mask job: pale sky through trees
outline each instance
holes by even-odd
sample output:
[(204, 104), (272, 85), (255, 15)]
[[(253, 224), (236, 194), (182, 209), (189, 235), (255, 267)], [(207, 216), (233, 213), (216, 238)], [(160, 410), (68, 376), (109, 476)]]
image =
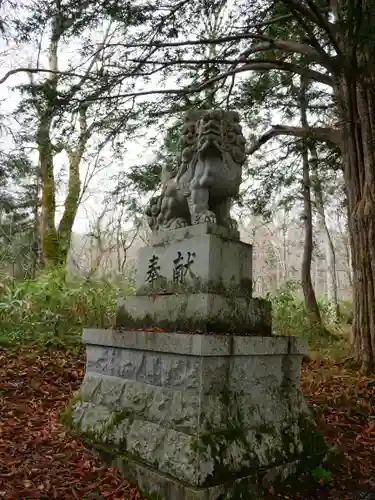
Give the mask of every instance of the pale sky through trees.
[[(103, 153), (103, 160), (107, 167), (93, 178), (79, 208), (74, 225), (74, 230), (79, 233), (87, 231), (91, 220), (101, 212), (104, 194), (113, 188), (115, 182), (112, 178), (119, 172), (139, 163), (145, 163), (152, 160), (154, 151), (147, 144), (150, 138), (160, 136), (160, 144), (164, 138), (157, 126), (137, 131), (138, 139), (125, 142), (122, 160), (113, 159), (109, 151)], [(44, 67), (47, 62), (45, 49), (48, 43), (48, 33), (44, 33), (42, 44), (36, 35), (36, 43), (32, 45), (25, 45), (21, 47), (9, 46), (4, 41), (0, 41), (0, 78), (4, 76), (9, 70), (21, 67)], [(0, 107), (4, 113), (10, 114), (20, 101), (20, 92), (12, 90), (12, 87), (29, 82), (29, 76), (26, 72), (13, 75), (1, 85), (3, 100)], [(63, 49), (59, 55), (59, 70), (67, 69), (69, 62), (79, 60), (75, 54), (78, 52), (79, 42), (61, 44)], [(136, 90), (154, 90), (160, 88), (160, 75), (156, 74), (151, 77), (149, 82), (137, 81)], [(55, 160), (55, 172), (57, 177), (66, 169), (67, 161), (67, 154), (63, 152), (56, 155)], [(64, 199), (64, 190), (62, 185), (57, 198), (58, 207), (56, 216), (57, 222), (62, 213), (61, 204)], [(177, 88), (183, 84), (177, 84), (177, 76), (166, 79), (164, 84), (165, 88)], [(277, 111), (272, 113), (270, 125), (276, 123), (285, 122)], [(83, 160), (81, 168), (81, 177), (83, 181), (89, 167)], [(2, 147), (11, 147), (10, 137), (1, 137)], [(101, 41), (104, 29), (91, 35), (93, 40)], [(157, 99), (157, 95), (138, 97), (137, 102)], [(271, 140), (262, 150), (264, 156), (274, 145)], [(249, 74), (245, 73), (237, 75), (236, 79), (237, 83)], [(245, 138), (252, 132), (244, 127)], [(43, 74), (39, 76), (34, 76), (35, 80), (44, 78)], [(190, 37), (194, 40), (197, 36), (193, 33)], [(37, 161), (37, 151), (32, 157)], [(249, 161), (255, 161), (251, 157)], [(40, 43), (40, 47), (36, 44)]]
[[(153, 156), (152, 151), (148, 150), (146, 144), (151, 134), (157, 134), (157, 128), (145, 130), (145, 140), (132, 140), (125, 145), (122, 165), (115, 161), (93, 179), (89, 187), (90, 196), (85, 196), (85, 200), (79, 208), (73, 229), (79, 233), (87, 231), (91, 219), (100, 213), (100, 209), (105, 193), (114, 187), (110, 179), (117, 172), (137, 163), (151, 160)], [(5, 42), (0, 42), (1, 59), (0, 78), (13, 68), (24, 66), (35, 66), (33, 50), (25, 47), (20, 50), (13, 48), (4, 49)], [(2, 92), (1, 110), (5, 114), (10, 114), (16, 107), (20, 101), (20, 92), (11, 89), (18, 85), (28, 83), (28, 76), (25, 72), (13, 75), (1, 85)], [(58, 174), (67, 164), (67, 153), (63, 152), (56, 155), (55, 160), (55, 173)], [(11, 138), (3, 134), (0, 138), (0, 147), (7, 149), (12, 145)], [(62, 208), (61, 203), (64, 199), (64, 192), (60, 192), (57, 200), (59, 205), (56, 215), (57, 223), (62, 214)], [(81, 168), (81, 179), (85, 177), (87, 170), (87, 165), (83, 160)], [(63, 54), (59, 57), (62, 63), (70, 56)], [(38, 156), (36, 150), (32, 157), (36, 163)], [(108, 155), (104, 158), (110, 163), (112, 157)], [(150, 83), (149, 88), (155, 88), (155, 83)], [(12, 130), (16, 133), (16, 128)]]

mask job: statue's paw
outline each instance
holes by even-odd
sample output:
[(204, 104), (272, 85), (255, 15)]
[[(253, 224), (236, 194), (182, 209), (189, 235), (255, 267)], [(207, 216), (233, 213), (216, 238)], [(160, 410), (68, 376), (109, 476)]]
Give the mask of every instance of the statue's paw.
[(165, 224), (163, 224), (163, 229), (169, 230), (173, 230), (181, 228), (186, 227), (189, 225), (187, 221), (185, 219), (178, 217), (174, 218), (169, 218)]
[(229, 229), (233, 230), (238, 231), (238, 223), (235, 219), (229, 218), (228, 223), (228, 225)]
[(237, 231), (238, 231), (238, 224), (236, 220), (229, 217), (223, 219), (219, 219), (218, 224), (230, 230)]
[(176, 218), (176, 219), (172, 221), (168, 228), (172, 230), (181, 228), (186, 227), (189, 225), (187, 221), (185, 219), (181, 218)]
[(202, 212), (195, 215), (194, 220), (194, 224), (207, 223), (216, 223), (217, 222), (216, 215), (212, 212), (208, 210), (203, 212)]

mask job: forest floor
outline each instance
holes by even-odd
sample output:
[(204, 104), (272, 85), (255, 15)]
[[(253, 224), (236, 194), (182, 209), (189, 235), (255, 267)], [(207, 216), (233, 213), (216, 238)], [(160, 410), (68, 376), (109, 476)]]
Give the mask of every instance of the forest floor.
[[(0, 497), (7, 500), (50, 499), (66, 500), (83, 499), (135, 500), (142, 498), (136, 488), (121, 478), (117, 470), (107, 467), (78, 440), (69, 435), (59, 422), (59, 416), (72, 394), (79, 386), (84, 373), (85, 360), (83, 350), (38, 351), (34, 348), (0, 349)], [(360, 500), (362, 492), (375, 491), (375, 382), (340, 364), (328, 361), (308, 361), (303, 364), (303, 388), (310, 405), (316, 415), (318, 426), (331, 444), (335, 446), (337, 459), (329, 466), (329, 473), (316, 479), (314, 492), (304, 485), (280, 492), (270, 490), (270, 498), (293, 499), (321, 499)]]

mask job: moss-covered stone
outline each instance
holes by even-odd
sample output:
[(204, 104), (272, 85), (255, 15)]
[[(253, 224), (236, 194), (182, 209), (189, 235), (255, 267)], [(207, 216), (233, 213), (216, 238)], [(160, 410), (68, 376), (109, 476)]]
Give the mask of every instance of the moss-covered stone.
[(164, 277), (160, 277), (153, 282), (151, 286), (147, 284), (138, 288), (136, 295), (144, 296), (142, 295), (169, 294), (182, 294), (208, 293), (219, 294), (225, 297), (240, 297), (251, 298), (253, 290), (253, 283), (251, 279), (243, 278), (238, 285), (233, 278), (233, 283), (226, 285), (221, 281), (213, 280), (204, 280), (201, 278), (196, 276), (191, 278), (191, 280), (185, 283), (169, 281)]
[(246, 335), (272, 336), (271, 304), (266, 300), (255, 298), (240, 297), (233, 295), (226, 296), (217, 294), (199, 292), (195, 294), (156, 294), (152, 296), (132, 296), (119, 303), (114, 324), (115, 328), (133, 329), (152, 328), (156, 326), (169, 332), (178, 331), (192, 333), (224, 333)]
[[(271, 485), (281, 484), (284, 479), (292, 473), (297, 476), (315, 467), (321, 462), (326, 451), (327, 447), (308, 416), (301, 417), (297, 426), (299, 433), (295, 433), (296, 425), (283, 430), (280, 448), (274, 448), (266, 466), (259, 459), (259, 455), (254, 451), (263, 445), (263, 439), (266, 434), (272, 439), (278, 435), (278, 430), (269, 425), (263, 424), (251, 430), (251, 434), (255, 439), (249, 441), (249, 430), (237, 425), (223, 431), (208, 433), (196, 438), (193, 443), (193, 451), (199, 456), (201, 461), (213, 460), (213, 471), (200, 486), (201, 490), (214, 487), (224, 483), (234, 484), (234, 488), (218, 498), (224, 498), (234, 500), (248, 498), (244, 494), (249, 492), (248, 482), (236, 482), (237, 478), (250, 476), (257, 479), (251, 483), (251, 487), (259, 493), (258, 499), (262, 498), (261, 492)], [(115, 412), (100, 426), (95, 425), (89, 426), (86, 420), (83, 431), (81, 424), (82, 420), (79, 416), (80, 399), (76, 397), (71, 407), (67, 408), (61, 415), (61, 421), (74, 432), (79, 434), (86, 444), (97, 449), (105, 460), (111, 463), (115, 460), (124, 464), (129, 462), (147, 465), (141, 457), (127, 452), (126, 443), (116, 442), (109, 438), (125, 422), (132, 422), (134, 415), (130, 415), (128, 411)], [(297, 443), (300, 438), (303, 450), (291, 449), (287, 446), (292, 442)], [(159, 470), (159, 463), (156, 458), (152, 464), (148, 463), (148, 468), (152, 465), (155, 470)], [(155, 498), (171, 498), (162, 496), (158, 497), (159, 493), (147, 489), (144, 494), (155, 493)], [(266, 474), (261, 471), (271, 468), (272, 473)], [(237, 467), (233, 468), (235, 461), (236, 455), (238, 459)], [(284, 464), (298, 464), (295, 468)], [(125, 476), (132, 478), (125, 471)], [(128, 433), (131, 423), (127, 429)]]
[(112, 411), (100, 405), (94, 405), (86, 401), (83, 401), (78, 394), (70, 402), (60, 415), (60, 422), (74, 433), (91, 443), (103, 443), (112, 445), (119, 451), (126, 450), (126, 437), (134, 417), (133, 413), (125, 409)]
[[(238, 339), (241, 348), (236, 355), (230, 350), (220, 356), (215, 349), (190, 351), (188, 356), (167, 351), (169, 338), (175, 340), (173, 345), (190, 336), (160, 335), (154, 338), (165, 339), (160, 345), (147, 338), (147, 349), (135, 349), (127, 344), (115, 347), (94, 343), (88, 354), (88, 370), (81, 388), (61, 417), (63, 423), (101, 453), (108, 460), (120, 464), (124, 475), (129, 479), (136, 478), (144, 492), (158, 494), (165, 500), (241, 499), (247, 488), (258, 490), (285, 480), (288, 475), (301, 473), (320, 464), (327, 449), (306, 408), (299, 385), (299, 365), (301, 353), (284, 343), (276, 348), (274, 340), (264, 350), (256, 339)], [(196, 337), (199, 344), (208, 338)], [(175, 495), (175, 491), (184, 492), (184, 496)], [(140, 479), (140, 469), (145, 479)]]

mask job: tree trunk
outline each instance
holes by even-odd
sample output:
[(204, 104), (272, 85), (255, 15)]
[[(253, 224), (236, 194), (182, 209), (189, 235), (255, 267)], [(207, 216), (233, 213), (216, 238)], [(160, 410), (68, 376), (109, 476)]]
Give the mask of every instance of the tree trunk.
[(304, 221), (304, 242), (302, 264), (301, 277), (305, 306), (306, 310), (313, 322), (321, 323), (321, 318), (318, 304), (316, 298), (311, 276), (311, 269), (313, 245), (312, 209), (311, 204), (310, 179), (309, 170), (308, 153), (307, 146), (302, 153), (303, 161), (303, 179)]
[(37, 142), (39, 154), (39, 161), (42, 183), (42, 198), (41, 221), (41, 229), (42, 253), (44, 265), (48, 267), (54, 266), (58, 257), (58, 238), (55, 223), (55, 212), (56, 208), (55, 191), (55, 183), (53, 167), (53, 148), (50, 138), (50, 129), (52, 117), (46, 116), (40, 116), (40, 120), (37, 135)]
[(54, 149), (50, 137), (50, 121), (47, 127), (43, 125), (43, 116), (40, 120), (38, 139), (40, 165), (43, 183), (42, 198), (42, 241), (44, 262), (47, 267), (64, 266), (66, 265), (71, 242), (72, 231), (80, 200), (81, 189), (80, 172), (80, 166), (87, 142), (90, 136), (86, 121), (86, 108), (80, 109), (80, 132), (78, 146), (72, 150), (68, 150), (69, 166), (68, 188), (64, 206), (63, 214), (57, 230), (55, 224), (55, 212), (56, 208), (55, 195), (55, 184), (53, 166)]
[(327, 293), (333, 320), (337, 323), (340, 319), (340, 307), (338, 297), (337, 270), (336, 272), (336, 253), (332, 237), (329, 228), (324, 218), (323, 226), (326, 234), (327, 242), (326, 252), (327, 268), (327, 289), (328, 287)]
[(351, 232), (350, 229), (350, 215), (348, 199), (348, 194), (347, 189), (345, 189), (346, 199), (346, 225), (343, 240), (345, 256), (347, 268), (347, 275), (349, 284), (352, 290), (353, 288), (353, 284), (352, 269), (353, 271), (352, 258), (351, 238), (350, 236)]
[(54, 150), (51, 138), (51, 127), (53, 119), (56, 113), (56, 104), (54, 99), (58, 83), (58, 45), (62, 33), (60, 23), (59, 15), (57, 13), (52, 21), (50, 40), (48, 51), (49, 68), (53, 73), (45, 80), (45, 87), (49, 89), (48, 93), (45, 92), (42, 97), (43, 102), (39, 99), (35, 99), (35, 106), (38, 116), (38, 125), (36, 142), (38, 147), (40, 172), (41, 172), (42, 186), (41, 235), (43, 264), (49, 267), (54, 266), (58, 258), (58, 236), (55, 225), (56, 197), (53, 159), (54, 157)]
[(362, 362), (362, 367), (365, 372), (369, 372), (374, 368), (375, 346), (375, 155), (375, 102), (373, 92), (375, 85), (375, 74), (374, 67), (368, 66), (373, 73), (359, 78), (353, 68), (351, 73), (338, 79), (336, 91), (340, 114), (343, 121), (343, 147), (344, 173), (348, 196), (349, 224), (352, 254), (353, 278), (353, 317), (352, 344), (353, 354), (356, 359)]
[(332, 314), (332, 318), (335, 322), (339, 322), (340, 310), (338, 298), (337, 272), (336, 269), (336, 253), (332, 237), (326, 219), (322, 187), (318, 172), (318, 159), (316, 147), (314, 145), (310, 145), (310, 164), (315, 176), (315, 181), (313, 185), (313, 189), (315, 197), (315, 202), (317, 210), (321, 219), (322, 224), (327, 240), (326, 254), (327, 274), (327, 293), (330, 303), (330, 307)]
[(350, 240), (350, 236), (346, 235), (345, 236), (342, 240), (344, 248), (345, 258), (347, 269), (347, 277), (349, 285), (351, 289), (353, 288), (352, 269), (352, 260), (351, 255)]
[[(305, 30), (306, 40), (310, 41), (308, 50), (294, 52), (307, 54), (313, 46), (317, 46), (322, 65), (326, 67), (330, 76), (326, 79), (326, 73), (313, 73), (306, 67), (296, 69), (295, 74), (304, 74), (316, 82), (323, 82), (333, 86), (338, 114), (337, 129), (330, 127), (294, 127), (275, 125), (248, 148), (248, 153), (252, 154), (267, 141), (279, 135), (284, 135), (328, 141), (340, 146), (342, 152), (345, 184), (348, 200), (348, 220), (353, 271), (353, 316), (352, 345), (354, 357), (361, 362), (363, 370), (367, 372), (375, 368), (375, 92), (375, 40), (373, 27), (375, 23), (375, 12), (373, 0), (363, 0), (359, 2), (340, 0), (325, 3), (328, 8), (326, 18), (319, 10), (315, 1), (282, 0), (282, 2), (289, 10), (291, 14)], [(251, 61), (247, 63), (247, 69), (257, 69), (260, 61)], [(321, 30), (325, 35), (325, 43), (319, 47), (318, 34)], [(309, 23), (313, 23), (320, 29), (315, 31)], [(270, 64), (266, 59), (260, 62)], [(271, 45), (278, 46), (274, 40)]]
[[(42, 204), (41, 223), (43, 260), (46, 267), (62, 266), (66, 265), (71, 240), (72, 230), (80, 199), (81, 185), (79, 171), (80, 164), (92, 129), (86, 125), (87, 104), (82, 104), (79, 110), (79, 122), (80, 130), (77, 147), (69, 148), (64, 144), (57, 148), (52, 144), (51, 133), (51, 127), (54, 119), (59, 111), (56, 97), (59, 80), (58, 69), (58, 53), (59, 43), (64, 31), (64, 19), (61, 15), (61, 2), (57, 1), (57, 11), (51, 22), (51, 28), (50, 41), (48, 50), (50, 75), (45, 81), (44, 85), (49, 90), (42, 95), (43, 102), (35, 99), (35, 106), (39, 120), (37, 134), (37, 141), (42, 182)], [(64, 206), (63, 215), (57, 230), (55, 223), (56, 199), (53, 159), (56, 151), (65, 149), (69, 157), (69, 170), (68, 191)]]
[[(307, 312), (313, 323), (322, 324), (321, 317), (311, 277), (311, 269), (313, 245), (312, 207), (311, 198), (310, 166), (308, 157), (309, 153), (308, 147), (305, 140), (302, 145), (302, 159), (303, 177), (302, 181), (303, 187), (304, 219), (304, 243), (302, 263), (301, 276), (302, 285), (306, 312)], [(301, 77), (300, 98), (300, 104), (301, 122), (303, 127), (308, 126), (307, 119), (307, 110), (308, 104), (306, 96), (307, 88), (307, 83), (306, 78)]]
[(38, 168), (35, 180), (36, 181), (35, 192), (35, 197), (33, 211), (33, 237), (31, 257), (30, 270), (30, 278), (35, 279), (37, 273), (37, 269), (41, 266), (41, 246), (40, 237), (41, 233), (40, 226), (40, 172)]
[(64, 212), (58, 228), (58, 240), (59, 244), (58, 255), (58, 262), (55, 263), (61, 266), (66, 265), (71, 242), (73, 226), (79, 205), (81, 189), (80, 173), (79, 169), (82, 155), (76, 152), (71, 152), (68, 154), (69, 158), (69, 169), (68, 190), (64, 205)]

